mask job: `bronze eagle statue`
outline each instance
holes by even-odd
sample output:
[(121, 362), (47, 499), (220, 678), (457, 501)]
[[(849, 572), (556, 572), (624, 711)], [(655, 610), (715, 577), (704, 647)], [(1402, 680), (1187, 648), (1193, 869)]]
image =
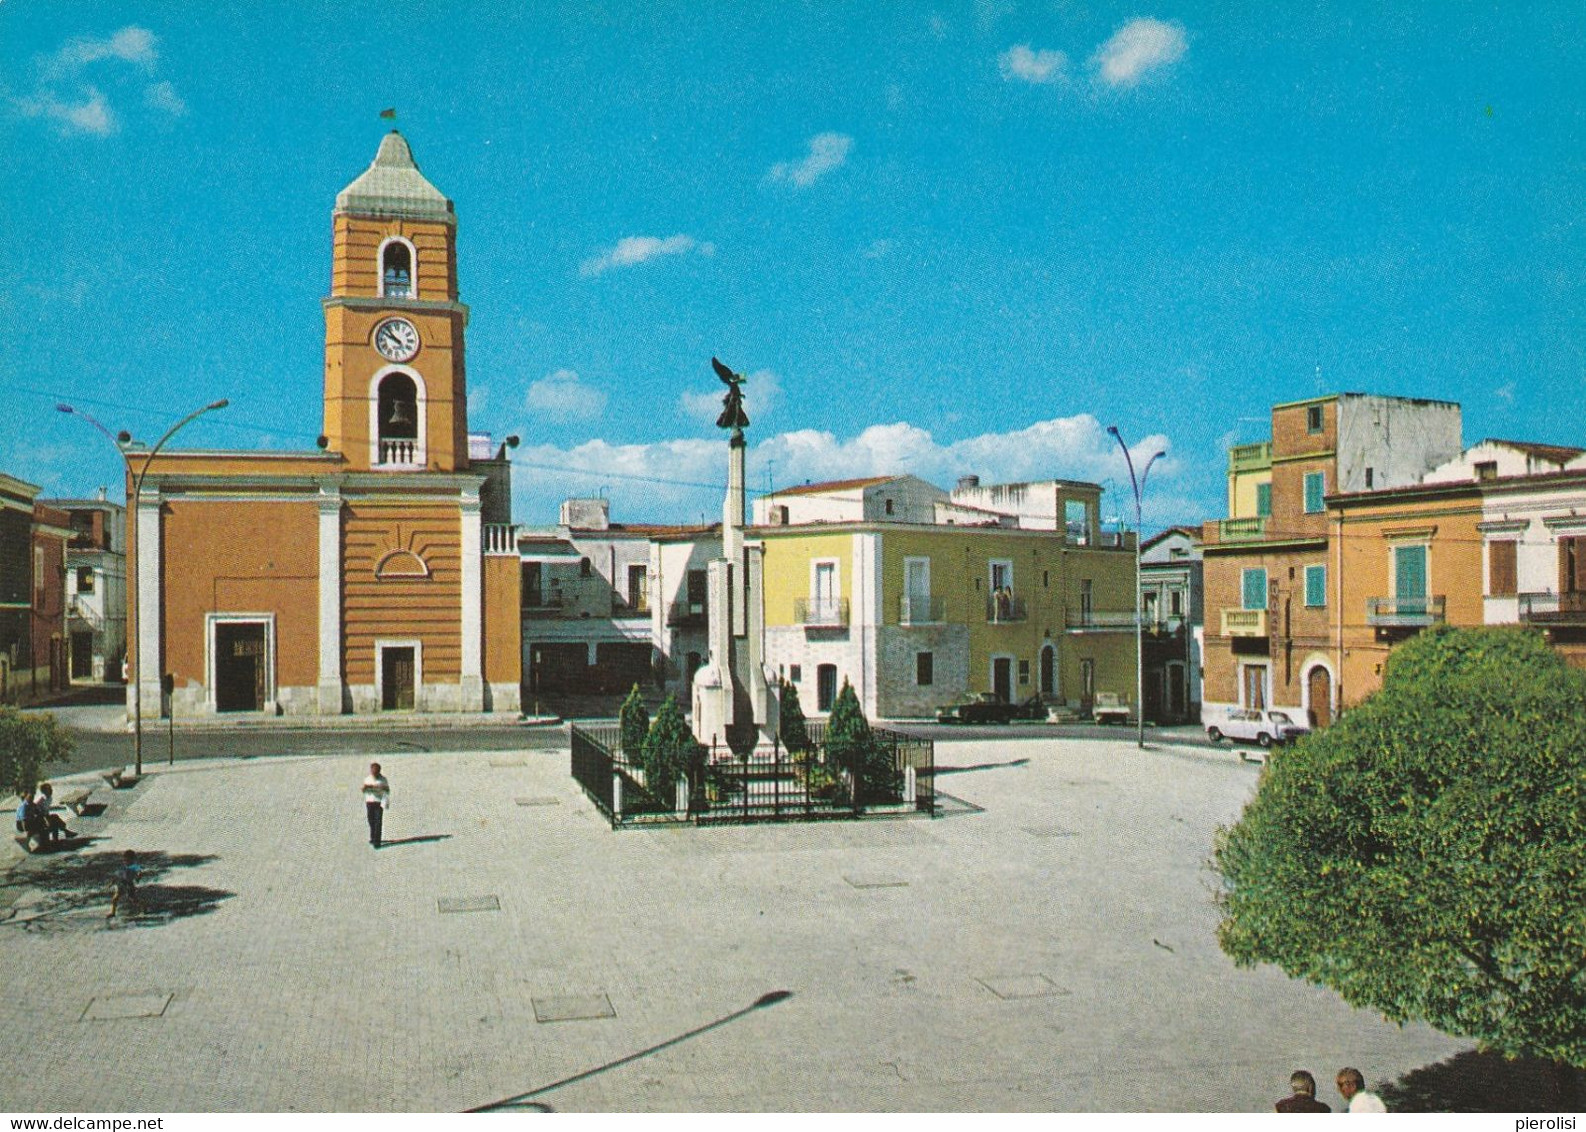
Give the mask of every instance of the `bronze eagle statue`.
[(722, 382), (728, 386), (728, 391), (724, 398), (724, 408), (717, 420), (717, 427), (738, 430), (749, 426), (750, 422), (744, 410), (742, 386), (745, 380), (744, 376), (736, 373), (713, 356), (711, 362), (716, 373)]

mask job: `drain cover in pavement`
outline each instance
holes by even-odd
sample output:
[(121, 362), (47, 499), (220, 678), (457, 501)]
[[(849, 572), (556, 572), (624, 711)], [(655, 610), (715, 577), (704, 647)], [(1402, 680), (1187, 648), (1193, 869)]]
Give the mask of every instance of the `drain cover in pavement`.
[(438, 912), (443, 913), (459, 913), (493, 911), (500, 910), (499, 899), (495, 894), (481, 896), (461, 897), (438, 897)]
[(575, 1020), (614, 1018), (616, 1014), (606, 994), (531, 998), (537, 1023), (544, 1023)]
[(494, 768), (527, 767), (527, 760), (522, 758), (498, 757), (489, 759), (489, 765)]
[(1059, 986), (1042, 974), (1016, 974), (975, 978), (977, 982), (1004, 1000), (1042, 997), (1069, 994), (1068, 990)]
[(1033, 837), (1044, 838), (1064, 838), (1076, 836), (1074, 831), (1056, 826), (1046, 827), (1026, 827), (1025, 832)]
[(849, 876), (845, 875), (844, 880), (851, 886), (857, 889), (901, 888), (910, 885), (907, 880), (893, 876), (881, 875), (869, 875)]
[(516, 805), (524, 807), (551, 806), (559, 805), (560, 801), (557, 797), (537, 796), (514, 798)]
[(90, 1000), (79, 1021), (89, 1021), (161, 1017), (174, 996), (167, 993), (150, 994), (130, 994), (101, 996)]

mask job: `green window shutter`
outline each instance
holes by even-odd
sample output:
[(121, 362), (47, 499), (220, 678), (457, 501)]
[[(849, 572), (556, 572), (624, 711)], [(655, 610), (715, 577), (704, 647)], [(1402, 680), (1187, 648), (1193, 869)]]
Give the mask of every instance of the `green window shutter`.
[(1258, 517), (1266, 517), (1271, 515), (1271, 483), (1263, 483), (1256, 485), (1256, 512)]
[(1305, 496), (1304, 509), (1306, 513), (1317, 513), (1324, 510), (1323, 498), (1325, 494), (1325, 473), (1317, 472), (1308, 474), (1304, 477), (1304, 492)]
[(1305, 567), (1305, 604), (1310, 607), (1321, 607), (1326, 605), (1326, 579), (1327, 571), (1324, 565)]
[(1394, 596), (1400, 613), (1411, 613), (1424, 611), (1427, 594), (1427, 548), (1423, 546), (1401, 546), (1394, 549)]
[(1243, 607), (1248, 610), (1265, 610), (1267, 606), (1267, 573), (1265, 569), (1245, 569), (1242, 576), (1243, 588)]

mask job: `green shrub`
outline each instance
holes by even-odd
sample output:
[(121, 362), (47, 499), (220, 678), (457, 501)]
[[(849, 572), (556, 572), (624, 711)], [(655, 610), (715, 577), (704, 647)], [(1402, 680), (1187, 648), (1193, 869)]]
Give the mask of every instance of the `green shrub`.
[(704, 761), (704, 749), (695, 738), (673, 696), (668, 695), (658, 711), (643, 745), (641, 762), (646, 776), (647, 788), (655, 800), (669, 807), (677, 779), (687, 777), (692, 782)]
[(848, 772), (852, 778), (856, 803), (896, 800), (899, 794), (891, 752), (874, 735), (860, 707), (857, 696), (846, 679), (834, 703), (827, 727), (825, 746), (826, 763)]
[(72, 754), (74, 745), (70, 735), (52, 714), (23, 713), (13, 706), (0, 705), (0, 786), (19, 795), (24, 790), (31, 791), (42, 777), (45, 763), (64, 761)]
[(794, 756), (806, 754), (812, 746), (796, 686), (783, 680), (780, 684), (778, 732), (783, 748)]
[(640, 759), (650, 725), (650, 719), (637, 682), (623, 703), (619, 713), (619, 723), (621, 754), (626, 761), (633, 762)]

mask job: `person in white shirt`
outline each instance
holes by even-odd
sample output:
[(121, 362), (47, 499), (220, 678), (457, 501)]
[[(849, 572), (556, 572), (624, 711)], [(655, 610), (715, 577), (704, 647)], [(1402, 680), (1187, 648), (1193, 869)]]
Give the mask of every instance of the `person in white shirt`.
[(1337, 1089), (1347, 1103), (1348, 1113), (1387, 1113), (1386, 1105), (1380, 1097), (1366, 1090), (1363, 1075), (1358, 1069), (1346, 1067), (1340, 1070), (1336, 1079)]
[(370, 836), (370, 844), (377, 849), (381, 848), (382, 840), (383, 815), (390, 803), (391, 790), (389, 783), (383, 774), (379, 763), (371, 763), (369, 776), (363, 782), (362, 791), (365, 804)]

